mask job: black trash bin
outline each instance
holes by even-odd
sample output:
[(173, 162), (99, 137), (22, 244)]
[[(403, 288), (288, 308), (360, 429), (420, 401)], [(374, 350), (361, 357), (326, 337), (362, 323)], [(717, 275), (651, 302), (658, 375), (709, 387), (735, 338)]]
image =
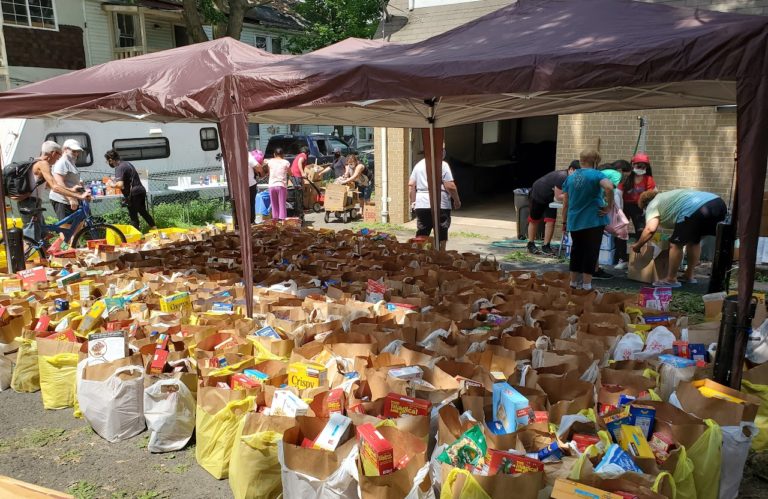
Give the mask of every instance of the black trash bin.
[[(528, 230), (529, 206), (529, 197), (530, 189), (526, 188), (514, 189), (514, 203), (516, 214), (516, 219), (518, 230), (518, 240), (527, 240)], [(537, 239), (543, 239), (544, 235), (544, 224), (542, 223), (538, 226)]]

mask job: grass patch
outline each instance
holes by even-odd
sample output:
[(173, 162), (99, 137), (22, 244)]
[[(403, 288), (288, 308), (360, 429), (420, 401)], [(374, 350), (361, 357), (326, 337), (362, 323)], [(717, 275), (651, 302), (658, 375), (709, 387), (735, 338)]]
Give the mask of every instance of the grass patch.
[(142, 438), (142, 439), (138, 441), (137, 445), (139, 449), (145, 449), (148, 447), (148, 443), (151, 436), (147, 435), (143, 437)]
[(701, 294), (682, 291), (673, 290), (672, 296), (672, 300), (670, 304), (670, 311), (682, 313), (687, 315), (691, 324), (696, 324), (704, 322), (704, 303)]
[(61, 465), (62, 464), (66, 464), (79, 463), (82, 458), (82, 454), (80, 451), (72, 449), (57, 457)]
[(457, 232), (449, 232), (449, 236), (456, 238), (477, 239), (489, 239), (489, 236), (477, 233), (469, 232), (459, 231)]
[(513, 252), (503, 257), (503, 260), (512, 262), (521, 263), (539, 263), (540, 259), (537, 258), (526, 251), (513, 251)]
[(191, 468), (191, 464), (189, 463), (183, 463), (177, 465), (171, 469), (172, 472), (176, 474), (185, 474)]
[(135, 495), (135, 499), (166, 499), (170, 496), (164, 492), (160, 492), (152, 490), (145, 490), (139, 492)]
[(351, 228), (356, 231), (364, 229), (368, 229), (372, 231), (388, 233), (401, 232), (410, 232), (410, 229), (402, 225), (385, 223), (377, 222), (357, 222), (352, 224)]
[(100, 489), (98, 485), (82, 480), (70, 486), (67, 490), (68, 493), (72, 495), (76, 499), (91, 499), (96, 498), (98, 493)]
[(768, 272), (760, 271), (756, 271), (755, 277), (755, 281), (758, 282), (764, 283), (768, 282)]
[(110, 497), (110, 499), (131, 499), (131, 494), (124, 490), (120, 490), (122, 491), (113, 492)]
[(20, 449), (42, 448), (61, 439), (66, 430), (59, 428), (43, 428), (26, 431), (25, 430), (23, 435), (13, 442), (13, 447)]

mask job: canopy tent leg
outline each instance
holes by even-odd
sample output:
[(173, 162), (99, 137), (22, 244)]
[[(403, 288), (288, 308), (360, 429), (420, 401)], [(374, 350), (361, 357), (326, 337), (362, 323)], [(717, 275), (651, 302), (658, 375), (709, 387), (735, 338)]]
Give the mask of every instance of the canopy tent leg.
[(738, 287), (738, 303), (737, 326), (731, 358), (722, 360), (730, 363), (730, 369), (724, 379), (725, 383), (735, 389), (740, 388), (748, 334), (751, 327), (750, 307), (754, 285), (756, 257), (762, 211), (760, 207), (762, 203), (768, 158), (768, 80), (764, 75), (757, 74), (737, 80), (737, 181), (735, 210), (738, 214), (738, 230), (740, 245)]
[(0, 226), (5, 247), (6, 255), (7, 272), (11, 273), (13, 268), (12, 261), (12, 253), (9, 246), (10, 242), (8, 235), (7, 218), (6, 204), (5, 200), (4, 183), (2, 172), (5, 166), (3, 160), (2, 150), (0, 147)]
[(434, 235), (436, 250), (442, 250), (445, 242), (441, 241), (439, 233), (440, 223), (440, 214), (442, 191), (442, 156), (444, 136), (444, 128), (435, 128), (435, 119), (434, 115), (435, 105), (435, 100), (426, 102), (430, 105), (429, 128), (422, 130), (422, 138), (424, 146), (425, 161), (427, 170), (427, 176)]
[(253, 317), (253, 265), (250, 214), (250, 197), (248, 183), (249, 170), (248, 165), (248, 123), (246, 113), (227, 115), (219, 120), (219, 131), (230, 193), (234, 204), (234, 210), (238, 225), (238, 231), (241, 244), (241, 254), (247, 313), (248, 317)]

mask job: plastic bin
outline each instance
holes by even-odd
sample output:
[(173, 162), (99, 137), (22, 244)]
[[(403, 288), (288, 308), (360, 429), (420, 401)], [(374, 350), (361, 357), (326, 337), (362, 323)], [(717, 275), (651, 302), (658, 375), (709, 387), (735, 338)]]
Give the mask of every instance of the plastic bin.
[[(114, 224), (115, 227), (123, 233), (128, 243), (137, 242), (141, 241), (143, 236), (141, 232), (131, 225)], [(106, 236), (107, 244), (112, 245), (119, 245), (123, 242), (111, 231), (107, 231)]]

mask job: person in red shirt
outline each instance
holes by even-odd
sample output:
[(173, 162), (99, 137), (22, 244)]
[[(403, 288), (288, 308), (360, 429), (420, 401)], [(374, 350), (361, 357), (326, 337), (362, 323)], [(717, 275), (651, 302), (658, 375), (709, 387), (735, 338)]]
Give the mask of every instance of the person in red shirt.
[[(631, 173), (619, 184), (619, 188), (622, 192), (623, 204), (623, 212), (632, 223), (635, 231), (635, 239), (639, 238), (645, 226), (645, 221), (643, 210), (639, 208), (638, 203), (642, 192), (657, 190), (652, 174), (650, 159), (646, 152), (638, 152), (631, 158)], [(627, 268), (628, 255), (626, 241), (617, 245), (619, 261), (614, 268), (618, 270), (623, 270)]]
[(304, 146), (300, 148), (300, 153), (296, 155), (291, 165), (290, 172), (294, 185), (298, 187), (302, 187), (303, 183), (304, 171), (308, 161), (308, 148)]

